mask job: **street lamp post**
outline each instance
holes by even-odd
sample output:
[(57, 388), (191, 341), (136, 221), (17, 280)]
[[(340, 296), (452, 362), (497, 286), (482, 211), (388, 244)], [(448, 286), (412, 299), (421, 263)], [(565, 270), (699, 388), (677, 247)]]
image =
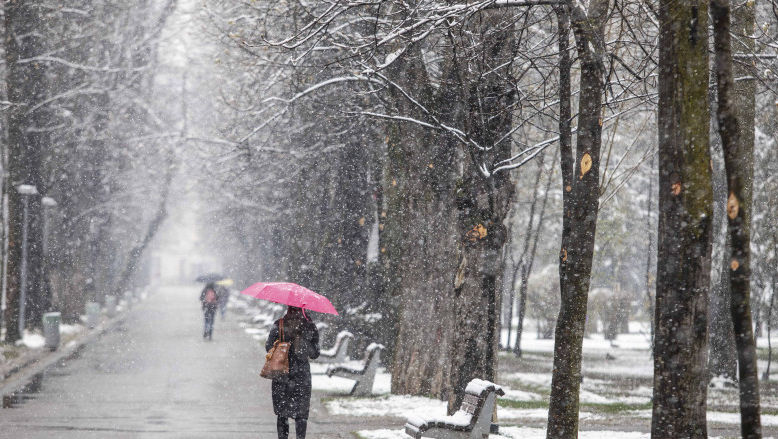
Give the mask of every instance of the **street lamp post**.
[[(48, 196), (43, 196), (41, 202), (44, 208), (43, 217), (43, 231), (42, 242), (43, 258), (42, 275), (43, 288), (46, 300), (41, 302), (44, 305), (50, 308), (53, 302), (54, 304), (48, 276), (49, 274), (49, 262), (48, 239), (48, 230), (49, 226), (48, 213), (48, 209), (57, 206), (57, 202), (52, 198)], [(45, 311), (49, 311), (52, 309), (44, 310)]]
[(22, 250), (20, 269), (20, 273), (21, 277), (20, 281), (19, 312), (18, 326), (19, 334), (23, 337), (25, 325), (26, 313), (27, 278), (28, 248), (29, 209), (29, 197), (38, 194), (37, 188), (33, 185), (28, 185), (24, 184), (16, 187), (18, 193), (22, 195), (23, 205), (22, 245)]

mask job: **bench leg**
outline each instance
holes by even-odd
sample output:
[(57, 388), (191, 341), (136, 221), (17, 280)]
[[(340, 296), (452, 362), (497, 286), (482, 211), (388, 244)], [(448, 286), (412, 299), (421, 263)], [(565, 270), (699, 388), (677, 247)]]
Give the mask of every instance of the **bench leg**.
[(352, 390), (352, 396), (371, 396), (372, 394), (373, 383), (374, 379), (362, 376), (359, 380), (357, 380)]
[(492, 422), (492, 417), (494, 412), (496, 401), (496, 396), (494, 393), (490, 393), (485, 400), (482, 408), (473, 430), (473, 434), (472, 438), (477, 439), (488, 438), (491, 430)]

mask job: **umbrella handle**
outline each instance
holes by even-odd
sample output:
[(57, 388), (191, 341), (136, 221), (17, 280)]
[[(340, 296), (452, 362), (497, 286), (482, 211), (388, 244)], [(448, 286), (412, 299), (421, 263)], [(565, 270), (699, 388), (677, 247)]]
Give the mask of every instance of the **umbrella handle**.
[(305, 312), (305, 308), (301, 308), (302, 310), (303, 315), (306, 320), (310, 321), (310, 317), (309, 319)]

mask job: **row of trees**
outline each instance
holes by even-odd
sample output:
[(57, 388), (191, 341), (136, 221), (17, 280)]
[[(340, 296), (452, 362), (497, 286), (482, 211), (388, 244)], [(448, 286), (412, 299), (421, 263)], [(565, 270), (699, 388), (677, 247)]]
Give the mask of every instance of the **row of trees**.
[[(344, 324), (391, 345), (392, 392), (438, 396), (456, 407), (466, 383), (473, 377), (495, 379), (503, 284), (518, 288), (519, 322), (523, 319), (527, 287), (541, 233), (556, 232), (557, 257), (561, 304), (555, 332), (554, 368), (548, 426), (548, 437), (576, 437), (582, 349), (593, 263), (604, 255), (613, 239), (629, 240), (629, 228), (640, 221), (649, 230), (648, 252), (631, 254), (632, 268), (607, 266), (613, 277), (645, 278), (646, 301), (654, 311), (654, 437), (704, 437), (708, 360), (708, 322), (715, 220), (712, 165), (721, 145), (728, 243), (719, 249), (726, 267), (720, 284), (731, 293), (713, 309), (731, 332), (739, 364), (744, 437), (759, 437), (758, 390), (748, 285), (758, 277), (764, 298), (773, 293), (775, 267), (769, 249), (751, 265), (749, 254), (751, 211), (769, 212), (770, 177), (754, 183), (760, 207), (751, 201), (755, 122), (768, 139), (775, 134), (775, 123), (755, 117), (755, 107), (776, 110), (772, 93), (757, 99), (754, 90), (772, 91), (776, 20), (771, 3), (739, 2), (731, 12), (728, 1), (714, 1), (709, 22), (709, 1), (478, 1), (463, 3), (332, 0), (311, 4), (260, 1), (237, 5), (230, 1), (208, 0), (200, 17), (212, 44), (216, 72), (225, 77), (217, 122), (230, 140), (209, 146), (214, 159), (206, 175), (217, 175), (208, 202), (224, 215), (216, 228), (234, 239), (222, 247), (226, 260), (242, 261), (233, 271), (246, 278), (292, 278), (323, 292), (345, 311)], [(770, 212), (752, 218), (765, 246), (775, 242)], [(552, 159), (559, 176), (552, 185), (542, 178)], [(766, 143), (755, 154), (772, 154)], [(711, 102), (717, 115), (711, 133)]]
[(163, 109), (153, 103), (156, 56), (161, 31), (177, 2), (146, 0), (124, 4), (108, 1), (69, 0), (52, 3), (23, 0), (5, 2), (2, 86), (4, 106), (2, 139), (4, 220), (3, 292), (5, 341), (14, 342), (23, 336), (23, 329), (39, 328), (43, 311), (62, 310), (64, 321), (77, 321), (86, 301), (101, 301), (106, 294), (120, 295), (128, 286), (140, 262), (140, 256), (165, 215), (165, 205), (174, 167), (174, 149), (181, 134), (172, 130)]

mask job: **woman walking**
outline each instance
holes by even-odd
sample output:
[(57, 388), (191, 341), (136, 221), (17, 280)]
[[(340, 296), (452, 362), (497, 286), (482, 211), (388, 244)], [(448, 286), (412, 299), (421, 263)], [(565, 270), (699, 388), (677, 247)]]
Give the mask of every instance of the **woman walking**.
[(215, 283), (208, 283), (201, 292), (200, 299), (201, 304), (204, 314), (204, 327), (203, 338), (212, 339), (214, 320), (215, 315), (218, 305), (219, 297)]
[(272, 379), (272, 396), (274, 411), (277, 417), (278, 439), (288, 439), (289, 431), (289, 425), (288, 418), (293, 418), (295, 422), (296, 439), (304, 439), (306, 435), (307, 425), (311, 394), (311, 378), (309, 360), (319, 357), (319, 339), (318, 330), (301, 308), (289, 306), (285, 315), (275, 323), (269, 334), (266, 344), (266, 350), (269, 351), (277, 340), (286, 341), (291, 341), (291, 347), (289, 353), (289, 374)]

